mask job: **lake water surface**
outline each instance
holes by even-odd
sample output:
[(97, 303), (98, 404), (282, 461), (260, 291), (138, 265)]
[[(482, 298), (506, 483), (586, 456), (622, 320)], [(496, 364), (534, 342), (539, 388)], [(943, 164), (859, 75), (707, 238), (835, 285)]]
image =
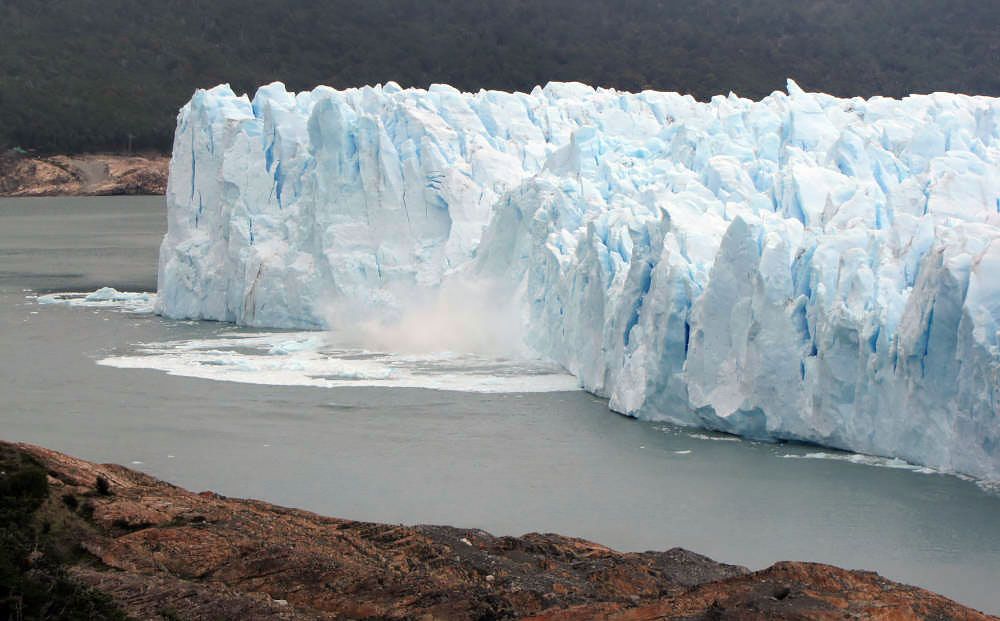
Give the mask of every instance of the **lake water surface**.
[[(624, 550), (688, 548), (720, 560), (759, 568), (782, 559), (811, 560), (877, 571), (893, 579), (924, 586), (991, 613), (1000, 612), (1000, 497), (958, 477), (852, 463), (859, 458), (806, 446), (761, 444), (624, 418), (608, 411), (605, 401), (575, 390), (525, 393), (253, 384), (170, 375), (160, 370), (111, 367), (97, 362), (118, 358), (133, 359), (156, 344), (267, 336), (219, 323), (170, 321), (114, 309), (39, 304), (36, 296), (54, 292), (91, 291), (106, 286), (132, 291), (155, 291), (157, 249), (166, 224), (162, 198), (0, 199), (0, 439), (33, 442), (94, 461), (122, 463), (189, 488), (262, 499), (346, 518), (406, 523), (439, 523), (482, 528), (498, 534), (550, 531), (591, 539)], [(444, 366), (436, 369), (443, 379), (452, 377)], [(238, 348), (217, 355), (247, 354)]]

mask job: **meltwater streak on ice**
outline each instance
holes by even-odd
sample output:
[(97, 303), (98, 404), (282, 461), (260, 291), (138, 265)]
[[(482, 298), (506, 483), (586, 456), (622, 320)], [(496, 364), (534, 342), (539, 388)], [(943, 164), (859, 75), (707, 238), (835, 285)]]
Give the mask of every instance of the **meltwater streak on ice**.
[(529, 94), (485, 91), (469, 95), (439, 84), (426, 91), (386, 86), (290, 93), (278, 82), (261, 88), (252, 101), (224, 86), (197, 92), (179, 115), (168, 193), (169, 229), (160, 250), (158, 311), (169, 317), (218, 319), (253, 326), (318, 327), (328, 324), (330, 308), (364, 309), (390, 319), (407, 316), (409, 291), (486, 278), (506, 291), (494, 299), (514, 302), (528, 346), (564, 366), (619, 412), (760, 438), (797, 439), (996, 480), (1000, 472), (1000, 99), (946, 94), (862, 100), (807, 93), (789, 81), (788, 91), (754, 102), (731, 95), (703, 103), (671, 92), (624, 93), (577, 84), (550, 84)]

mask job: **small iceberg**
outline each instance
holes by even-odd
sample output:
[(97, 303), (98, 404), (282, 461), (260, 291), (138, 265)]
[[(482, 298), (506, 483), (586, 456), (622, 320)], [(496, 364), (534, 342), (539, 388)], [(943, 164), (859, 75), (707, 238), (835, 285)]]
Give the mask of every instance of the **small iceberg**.
[(93, 292), (87, 293), (68, 292), (64, 293), (55, 293), (38, 296), (37, 303), (44, 305), (52, 305), (59, 304), (74, 307), (86, 307), (115, 309), (136, 314), (152, 314), (157, 297), (155, 293), (143, 292), (123, 292), (111, 287), (103, 287)]

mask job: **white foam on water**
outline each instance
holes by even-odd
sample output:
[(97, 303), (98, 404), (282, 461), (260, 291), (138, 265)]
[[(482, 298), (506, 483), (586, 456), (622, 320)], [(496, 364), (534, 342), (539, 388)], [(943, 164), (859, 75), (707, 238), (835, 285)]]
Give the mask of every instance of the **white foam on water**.
[(812, 452), (804, 454), (785, 454), (780, 457), (792, 459), (819, 459), (841, 461), (868, 466), (905, 470), (920, 474), (938, 474), (954, 476), (962, 480), (971, 482), (988, 494), (1000, 496), (1000, 480), (981, 479), (961, 474), (945, 472), (931, 468), (910, 463), (897, 458), (886, 458), (862, 454), (822, 452)]
[(1000, 480), (975, 480), (976, 485), (985, 492), (991, 495), (1000, 496)]
[(688, 433), (687, 436), (694, 439), (712, 441), (717, 441), (738, 442), (742, 441), (740, 437), (722, 434), (714, 435), (710, 435), (703, 433)]
[(853, 453), (812, 452), (803, 454), (785, 454), (781, 457), (788, 459), (819, 459), (841, 461), (862, 465), (906, 470), (926, 474), (940, 474), (940, 472), (934, 469), (913, 464), (897, 458), (889, 458)]
[(452, 352), (438, 352), (418, 354), (398, 354), (337, 345), (329, 333), (307, 332), (234, 333), (203, 339), (140, 344), (130, 353), (100, 359), (97, 364), (119, 368), (159, 370), (174, 375), (223, 381), (286, 386), (420, 388), (490, 393), (579, 391), (578, 381), (556, 365), (543, 360), (497, 358)]

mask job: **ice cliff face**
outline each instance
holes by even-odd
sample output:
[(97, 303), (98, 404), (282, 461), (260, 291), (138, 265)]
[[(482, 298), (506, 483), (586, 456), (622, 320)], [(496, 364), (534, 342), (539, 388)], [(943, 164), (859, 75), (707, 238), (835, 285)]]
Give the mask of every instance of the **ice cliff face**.
[(280, 83), (261, 88), (251, 102), (224, 87), (199, 92), (180, 112), (168, 191), (169, 229), (161, 250), (159, 312), (171, 317), (207, 318), (253, 325), (322, 327), (335, 314), (402, 308), (409, 296), (456, 278), (498, 280), (523, 309), (528, 344), (572, 371), (587, 390), (610, 397), (611, 408), (637, 417), (697, 425), (751, 437), (794, 439), (904, 459), (946, 470), (1000, 479), (1000, 99), (945, 94), (849, 100), (803, 92), (790, 81), (788, 91), (754, 102), (729, 95), (704, 103), (671, 92), (630, 94), (573, 84), (552, 84), (523, 95), (488, 91), (467, 95), (442, 85), (426, 91), (384, 87), (288, 94)]

